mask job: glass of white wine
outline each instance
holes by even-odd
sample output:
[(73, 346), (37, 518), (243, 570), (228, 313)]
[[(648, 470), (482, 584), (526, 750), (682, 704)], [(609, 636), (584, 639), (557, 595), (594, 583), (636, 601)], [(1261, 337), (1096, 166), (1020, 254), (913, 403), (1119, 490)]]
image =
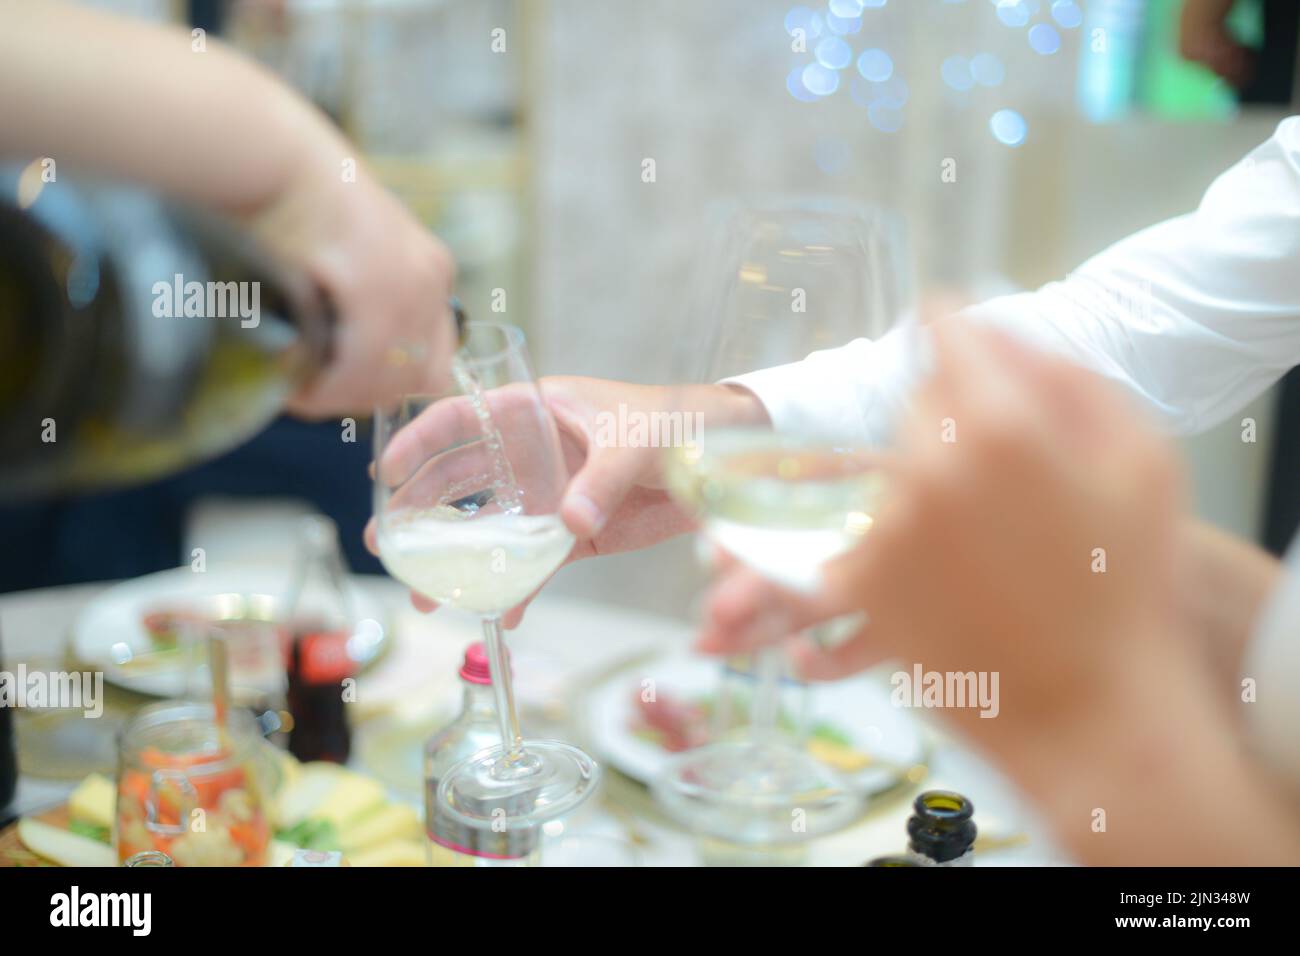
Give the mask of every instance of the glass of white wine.
[[(724, 381), (745, 388), (743, 374), (799, 361), (818, 351), (892, 334), (898, 355), (911, 358), (911, 323), (902, 317), (902, 240), (900, 227), (885, 213), (830, 199), (779, 199), (757, 205), (722, 207), (697, 294), (696, 325), (703, 337), (688, 343), (687, 383)], [(703, 534), (715, 545), (775, 583), (793, 590), (812, 591), (820, 584), (822, 565), (856, 545), (869, 530), (888, 486), (882, 466), (890, 437), (890, 410), (834, 406), (852, 393), (827, 388), (824, 394), (789, 396), (797, 406), (818, 408), (819, 415), (780, 413), (767, 426), (711, 428), (705, 419), (694, 442), (667, 451), (664, 476), (672, 497), (697, 516)], [(656, 796), (670, 813), (699, 832), (743, 845), (768, 846), (794, 842), (844, 825), (863, 809), (865, 794), (781, 730), (779, 682), (785, 676), (781, 649), (760, 651), (754, 662), (757, 684), (744, 737), (724, 739), (680, 755), (655, 785)]]
[(509, 325), (470, 322), (453, 363), (452, 386), (439, 394), (404, 394), (376, 412), (374, 505), (380, 556), (389, 573), (415, 591), (440, 603), (481, 615), (502, 737), (502, 746), (477, 754), (448, 771), (439, 785), (438, 799), (456, 820), (476, 828), (532, 827), (568, 813), (592, 793), (600, 776), (596, 763), (580, 749), (560, 741), (522, 739), (501, 624), (501, 616), (535, 592), (565, 560), (575, 541), (558, 514), (566, 479), (557, 427), (532, 375), (522, 331)]

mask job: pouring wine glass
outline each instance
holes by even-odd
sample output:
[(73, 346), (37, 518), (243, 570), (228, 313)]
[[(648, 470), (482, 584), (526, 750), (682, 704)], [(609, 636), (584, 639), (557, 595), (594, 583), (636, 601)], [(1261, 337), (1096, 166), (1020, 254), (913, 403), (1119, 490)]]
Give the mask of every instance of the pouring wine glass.
[(446, 391), (427, 395), (404, 395), (376, 413), (374, 505), (380, 556), (389, 573), (412, 589), (441, 603), (481, 615), (503, 745), (477, 754), (448, 771), (439, 785), (437, 801), (459, 822), (476, 828), (531, 827), (567, 814), (592, 793), (600, 775), (596, 763), (580, 749), (558, 740), (522, 739), (500, 617), (535, 591), (565, 560), (575, 541), (558, 514), (566, 479), (556, 425), (533, 378), (521, 330), (505, 324), (469, 323), (453, 365), (453, 383)]

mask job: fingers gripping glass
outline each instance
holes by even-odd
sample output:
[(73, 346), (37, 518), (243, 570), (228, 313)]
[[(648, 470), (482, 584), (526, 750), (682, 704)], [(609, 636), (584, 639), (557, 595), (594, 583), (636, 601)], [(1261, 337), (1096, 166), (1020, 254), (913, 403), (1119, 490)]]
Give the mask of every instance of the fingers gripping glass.
[(565, 480), (558, 431), (531, 373), (521, 330), (504, 324), (470, 323), (465, 326), (449, 389), (436, 395), (402, 395), (376, 413), (374, 506), (381, 559), (390, 573), (419, 594), (482, 616), (503, 745), (476, 755), (446, 773), (437, 797), (452, 816), (470, 827), (489, 828), (534, 826), (568, 813), (592, 793), (598, 778), (597, 764), (581, 750), (561, 741), (522, 739), (500, 617), (535, 592), (564, 561), (575, 541), (558, 516)]
[[(911, 338), (899, 301), (901, 238), (888, 216), (832, 200), (779, 200), (719, 210), (712, 248), (696, 296), (695, 326), (703, 333), (684, 348), (685, 383), (715, 382), (749, 371), (797, 362), (816, 351), (889, 335)], [(698, 517), (704, 536), (769, 580), (792, 590), (811, 590), (819, 586), (823, 564), (857, 544), (870, 527), (886, 487), (879, 463), (890, 428), (866, 426), (867, 414), (822, 396), (826, 421), (735, 428), (705, 422), (699, 440), (667, 453), (664, 472), (672, 496)], [(754, 845), (791, 842), (844, 825), (863, 809), (864, 796), (850, 778), (814, 758), (800, 742), (782, 734), (779, 687), (785, 667), (780, 649), (759, 651), (753, 666), (756, 685), (747, 732), (742, 739), (725, 739), (680, 755), (656, 784), (655, 793), (669, 812), (697, 831)]]

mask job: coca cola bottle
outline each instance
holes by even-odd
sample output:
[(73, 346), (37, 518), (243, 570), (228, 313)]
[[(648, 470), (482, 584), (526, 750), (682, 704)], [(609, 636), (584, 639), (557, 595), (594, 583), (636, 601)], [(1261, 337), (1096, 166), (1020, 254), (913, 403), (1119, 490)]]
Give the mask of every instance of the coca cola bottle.
[(298, 562), (285, 613), (286, 698), (290, 719), (288, 749), (301, 761), (324, 760), (345, 763), (350, 753), (351, 737), (346, 704), (353, 699), (351, 681), (358, 666), (348, 647), (354, 624), (334, 522), (322, 516), (305, 518), (301, 527)]

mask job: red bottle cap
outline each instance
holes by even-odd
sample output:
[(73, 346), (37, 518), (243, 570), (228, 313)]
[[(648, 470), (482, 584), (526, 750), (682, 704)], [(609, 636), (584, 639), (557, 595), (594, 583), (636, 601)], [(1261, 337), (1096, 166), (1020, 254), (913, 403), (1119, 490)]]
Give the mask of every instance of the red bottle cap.
[[(488, 685), (492, 684), (489, 659), (486, 646), (483, 642), (476, 642), (467, 647), (459, 674), (462, 679), (468, 682), (481, 685)], [(506, 655), (509, 660), (508, 649)]]

